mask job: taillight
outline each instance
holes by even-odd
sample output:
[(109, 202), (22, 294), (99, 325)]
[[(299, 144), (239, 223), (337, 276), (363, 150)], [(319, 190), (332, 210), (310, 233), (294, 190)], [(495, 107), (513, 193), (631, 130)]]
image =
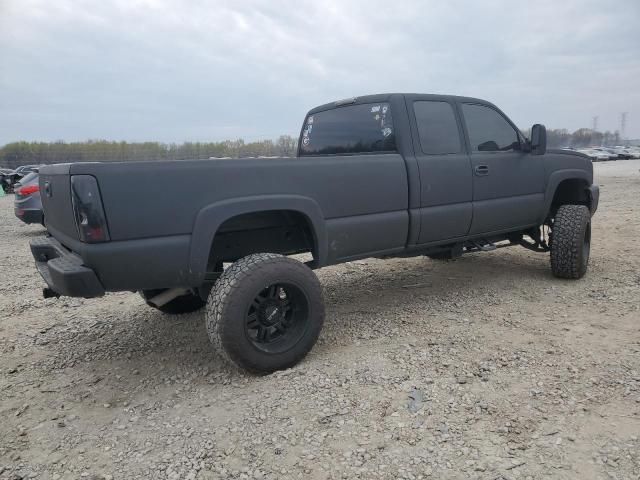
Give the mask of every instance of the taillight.
[(100, 193), (96, 179), (90, 175), (71, 175), (71, 188), (73, 209), (80, 240), (89, 243), (95, 243), (108, 241), (110, 239)]
[(32, 185), (28, 186), (24, 186), (18, 189), (17, 193), (22, 196), (26, 196), (34, 193), (39, 192), (39, 186), (37, 185)]

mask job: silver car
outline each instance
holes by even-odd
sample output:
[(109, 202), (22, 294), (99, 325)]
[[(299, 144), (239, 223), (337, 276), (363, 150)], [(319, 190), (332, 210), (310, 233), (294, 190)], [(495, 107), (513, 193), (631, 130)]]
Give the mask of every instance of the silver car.
[(24, 176), (15, 186), (14, 210), (16, 217), (28, 224), (35, 223), (39, 223), (44, 225), (44, 216), (39, 187), (39, 175), (36, 170)]

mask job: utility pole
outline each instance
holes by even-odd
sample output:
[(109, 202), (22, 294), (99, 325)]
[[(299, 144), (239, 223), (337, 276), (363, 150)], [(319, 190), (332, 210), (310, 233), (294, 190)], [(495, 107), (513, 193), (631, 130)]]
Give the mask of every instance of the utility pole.
[(598, 122), (599, 116), (595, 115), (597, 116), (592, 117), (592, 145), (595, 145), (595, 140), (596, 134), (598, 127)]
[(627, 119), (628, 112), (622, 112), (620, 115), (620, 132), (621, 140), (624, 142), (626, 138), (625, 134)]

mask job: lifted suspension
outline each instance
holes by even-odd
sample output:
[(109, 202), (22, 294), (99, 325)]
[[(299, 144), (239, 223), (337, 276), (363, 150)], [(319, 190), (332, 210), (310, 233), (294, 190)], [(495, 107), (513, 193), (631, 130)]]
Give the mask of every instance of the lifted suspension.
[[(530, 229), (526, 233), (534, 242), (530, 242), (523, 239), (525, 238), (520, 239), (519, 244), (524, 247), (532, 251), (539, 252), (547, 252), (550, 250), (550, 246), (547, 242), (544, 237), (543, 230), (544, 226), (542, 227), (535, 227)], [(549, 238), (551, 241), (551, 231), (549, 228)]]

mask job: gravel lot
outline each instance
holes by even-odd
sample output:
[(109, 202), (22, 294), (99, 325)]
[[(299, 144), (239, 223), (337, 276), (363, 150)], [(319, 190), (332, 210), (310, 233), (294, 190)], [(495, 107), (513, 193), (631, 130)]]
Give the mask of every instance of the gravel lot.
[(93, 300), (41, 298), (41, 284), (28, 249), (28, 240), (43, 233), (42, 227), (22, 225), (12, 214), (13, 197), (0, 197), (0, 478), (17, 478), (320, 479), (483, 479), (566, 478), (639, 479), (640, 469), (640, 160), (595, 164), (602, 197), (594, 223), (590, 270), (582, 281), (565, 281), (552, 278), (548, 256), (516, 247), (483, 254), (472, 254), (452, 262), (438, 262), (423, 258), (359, 261), (318, 271), (327, 302), (327, 319), (320, 341), (309, 357), (294, 369), (262, 377), (251, 376), (220, 364), (208, 343), (202, 314), (166, 316), (145, 306), (137, 294), (121, 293)]

